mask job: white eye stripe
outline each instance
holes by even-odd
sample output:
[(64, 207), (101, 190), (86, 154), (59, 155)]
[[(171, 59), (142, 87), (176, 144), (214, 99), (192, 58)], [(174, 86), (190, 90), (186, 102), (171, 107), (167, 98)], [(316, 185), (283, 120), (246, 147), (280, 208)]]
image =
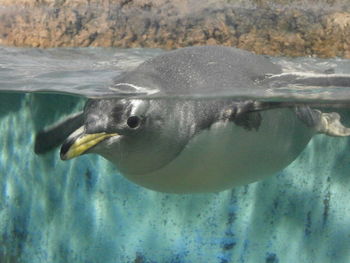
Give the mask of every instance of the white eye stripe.
[(131, 103), (129, 103), (133, 106), (131, 108), (130, 116), (140, 116), (145, 114), (149, 105), (148, 106), (148, 102), (143, 100), (137, 99), (135, 100), (131, 100)]
[[(138, 93), (150, 95), (160, 92), (158, 91), (160, 90), (156, 89), (147, 87), (143, 87), (139, 86), (129, 83), (117, 83), (112, 86), (108, 88), (111, 90), (113, 90), (118, 92), (122, 92)], [(117, 88), (119, 86), (126, 86), (130, 87), (135, 90), (125, 91), (124, 89), (124, 91)]]

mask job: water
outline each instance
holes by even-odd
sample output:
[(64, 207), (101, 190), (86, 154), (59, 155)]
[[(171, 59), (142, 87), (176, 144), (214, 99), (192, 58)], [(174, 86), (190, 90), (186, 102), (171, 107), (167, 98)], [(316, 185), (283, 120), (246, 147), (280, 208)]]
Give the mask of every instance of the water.
[[(134, 68), (145, 60), (165, 52), (159, 49), (120, 49), (86, 48), (36, 49), (12, 48), (0, 47), (0, 91), (23, 92), (39, 92), (74, 95), (85, 97), (97, 97), (102, 98), (117, 97), (125, 97), (124, 93), (112, 86), (113, 80), (125, 72)], [(345, 86), (337, 86), (288, 85), (271, 82), (269, 89), (262, 89), (259, 83), (250, 89), (230, 88), (220, 89), (214, 94), (210, 91), (202, 90), (198, 93), (184, 94), (179, 92), (170, 94), (156, 93), (146, 94), (133, 90), (125, 95), (141, 98), (196, 98), (200, 99), (222, 97), (256, 98), (269, 101), (293, 101), (322, 102), (348, 101), (350, 97), (350, 88)], [(285, 74), (293, 73), (319, 76), (330, 75), (335, 75), (350, 79), (350, 66), (347, 59), (332, 59), (300, 58), (295, 59), (271, 58), (274, 63), (281, 65)]]
[(92, 96), (98, 94), (102, 94), (109, 95), (108, 91), (108, 87), (114, 77), (116, 77), (122, 72), (135, 67), (146, 59), (161, 53), (161, 50), (155, 49), (144, 50), (136, 49), (101, 49), (97, 48), (55, 49), (28, 49), (0, 47), (0, 90), (23, 92), (34, 92), (39, 91), (44, 92), (65, 93), (82, 96)]
[[(320, 135), (314, 137), (306, 149), (290, 166), (277, 174), (259, 182), (218, 193), (189, 195), (178, 195), (159, 193), (135, 185), (120, 175), (115, 167), (100, 157), (88, 155), (63, 163), (59, 158), (58, 150), (40, 157), (33, 153), (35, 132), (59, 119), (64, 115), (80, 110), (85, 99), (76, 95), (95, 96), (100, 90), (106, 90), (112, 78), (146, 59), (162, 52), (158, 50), (78, 49), (51, 49), (47, 50), (0, 48), (0, 89), (7, 92), (1, 93), (0, 116), (1, 130), (0, 151), (0, 262), (160, 262), (318, 262), (350, 262), (349, 204), (349, 140), (345, 138), (333, 138)], [(330, 70), (338, 74), (350, 74), (349, 60), (304, 58), (293, 59), (275, 58), (274, 62), (281, 64), (286, 71), (322, 73)], [(349, 100), (347, 89), (326, 87), (327, 91), (311, 89), (320, 98), (333, 102), (332, 98), (342, 98), (342, 102)], [(341, 113), (345, 123), (349, 123), (350, 119), (348, 109), (336, 109)], [(41, 90), (45, 93), (22, 93)], [(301, 89), (300, 94), (311, 95)], [(294, 87), (290, 87), (286, 94), (290, 93)], [(306, 99), (298, 97), (293, 101)], [(279, 99), (287, 99), (279, 94)]]

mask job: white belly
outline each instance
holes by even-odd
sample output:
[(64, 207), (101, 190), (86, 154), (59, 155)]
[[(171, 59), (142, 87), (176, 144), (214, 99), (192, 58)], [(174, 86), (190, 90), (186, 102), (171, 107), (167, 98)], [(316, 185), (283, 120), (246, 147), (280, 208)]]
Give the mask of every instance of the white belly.
[(205, 130), (193, 138), (179, 156), (167, 165), (154, 172), (141, 175), (124, 175), (131, 180), (145, 187), (159, 191), (177, 193), (208, 192), (220, 191), (236, 186), (253, 182), (275, 173), (289, 165), (300, 153), (305, 147), (314, 133), (312, 129), (308, 128), (297, 118), (291, 109), (279, 109), (262, 112), (262, 122), (258, 131), (253, 130), (248, 131), (241, 127), (237, 126), (232, 122), (219, 122), (212, 125), (209, 130)]

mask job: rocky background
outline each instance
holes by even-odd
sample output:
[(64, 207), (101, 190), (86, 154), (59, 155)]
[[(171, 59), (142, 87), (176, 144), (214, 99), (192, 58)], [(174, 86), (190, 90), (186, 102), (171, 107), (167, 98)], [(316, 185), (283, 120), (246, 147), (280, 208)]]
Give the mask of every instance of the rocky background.
[(259, 54), (296, 56), (341, 57), (350, 58), (350, 0), (338, 0), (304, 1), (281, 0), (269, 1), (259, 0), (243, 1), (215, 0), (209, 1), (187, 0), (5, 0), (0, 0), (0, 44), (13, 46), (36, 47), (98, 46), (107, 47), (156, 47), (170, 49), (193, 45), (223, 45), (234, 46), (252, 51)]

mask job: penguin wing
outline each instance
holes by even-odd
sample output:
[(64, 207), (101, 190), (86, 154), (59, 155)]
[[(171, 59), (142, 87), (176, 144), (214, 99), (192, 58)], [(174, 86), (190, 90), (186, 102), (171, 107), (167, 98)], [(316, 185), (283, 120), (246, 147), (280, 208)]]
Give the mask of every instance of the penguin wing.
[(65, 139), (74, 131), (83, 125), (84, 118), (83, 117), (83, 112), (78, 112), (80, 113), (73, 114), (67, 117), (61, 121), (37, 133), (35, 139), (35, 146), (34, 150), (36, 154), (43, 154), (52, 150), (62, 144)]
[(228, 113), (226, 117), (237, 125), (249, 130), (256, 129), (257, 131), (260, 126), (262, 119), (259, 113), (261, 111), (279, 108), (292, 108), (297, 116), (304, 124), (313, 129), (318, 133), (324, 134), (329, 136), (340, 137), (350, 136), (350, 129), (342, 124), (340, 120), (341, 116), (336, 112), (323, 112), (317, 109), (314, 109), (302, 103), (288, 102), (265, 102), (261, 101), (247, 100), (248, 101), (237, 102), (229, 111), (225, 111)]

